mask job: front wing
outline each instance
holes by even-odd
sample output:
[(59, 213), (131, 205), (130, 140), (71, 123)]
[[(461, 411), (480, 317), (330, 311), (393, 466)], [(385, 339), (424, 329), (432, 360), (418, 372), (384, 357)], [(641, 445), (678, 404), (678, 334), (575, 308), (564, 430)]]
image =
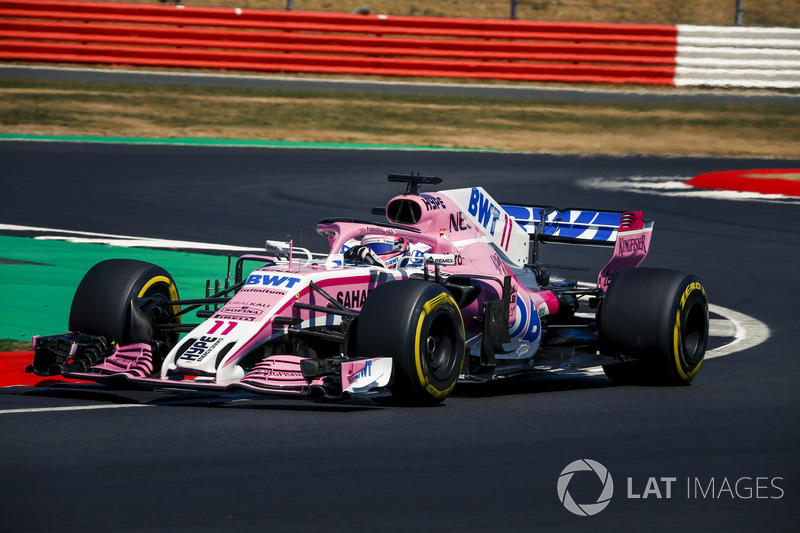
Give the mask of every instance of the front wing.
[(317, 396), (334, 399), (353, 397), (376, 397), (389, 395), (393, 369), (391, 358), (380, 357), (364, 359), (334, 358), (323, 362), (292, 355), (274, 355), (265, 357), (240, 379), (232, 382), (218, 383), (213, 376), (178, 376), (174, 379), (164, 379), (151, 377), (160, 364), (155, 361), (149, 344), (109, 345), (103, 337), (71, 333), (63, 335), (34, 338), (34, 362), (27, 370), (42, 376), (61, 375), (68, 378), (87, 380), (110, 385), (131, 384), (154, 388), (229, 391), (241, 390), (269, 395)]

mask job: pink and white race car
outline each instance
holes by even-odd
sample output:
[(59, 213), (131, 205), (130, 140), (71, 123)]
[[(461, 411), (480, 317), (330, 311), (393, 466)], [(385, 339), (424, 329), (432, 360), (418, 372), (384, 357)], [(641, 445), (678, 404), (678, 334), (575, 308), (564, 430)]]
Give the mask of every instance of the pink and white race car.
[[(703, 362), (708, 334), (708, 303), (704, 288), (693, 275), (670, 270), (637, 268), (649, 249), (653, 226), (640, 212), (609, 212), (500, 204), (480, 187), (420, 193), (421, 186), (441, 183), (437, 177), (392, 174), (388, 181), (405, 183), (406, 191), (371, 213), (384, 216), (385, 220), (325, 219), (316, 228), (329, 242), (329, 253), (318, 255), (285, 243), (267, 241), (266, 254), (239, 256), (223, 285), (206, 288), (206, 299), (181, 300), (174, 279), (164, 269), (146, 262), (120, 259), (103, 261), (88, 271), (76, 291), (69, 316), (68, 334), (34, 338), (35, 359), (29, 370), (43, 376), (56, 374), (120, 386), (130, 383), (158, 388), (236, 390), (332, 398), (389, 397), (398, 403), (428, 405), (442, 402), (459, 382), (483, 382), (532, 372), (565, 372), (601, 366), (610, 379), (620, 382), (688, 384)], [(539, 243), (613, 246), (612, 257), (598, 275), (596, 286), (551, 280), (548, 267), (539, 261)], [(183, 322), (191, 313), (202, 319), (199, 324)]]

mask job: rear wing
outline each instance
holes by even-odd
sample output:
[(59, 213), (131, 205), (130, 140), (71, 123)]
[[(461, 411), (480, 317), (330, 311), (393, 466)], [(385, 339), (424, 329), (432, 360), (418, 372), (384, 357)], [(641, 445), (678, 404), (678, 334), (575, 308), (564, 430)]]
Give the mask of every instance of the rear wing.
[(616, 273), (629, 268), (635, 268), (642, 262), (648, 253), (654, 222), (650, 220), (644, 220), (642, 212), (618, 212), (571, 209), (560, 210), (552, 207), (545, 207), (502, 205), (502, 207), (530, 237), (534, 244), (532, 252), (534, 262), (538, 261), (538, 242), (571, 244), (613, 246), (614, 250), (612, 257), (598, 275), (598, 287), (605, 291)]
[(562, 210), (552, 207), (508, 205), (500, 205), (532, 238), (536, 238), (540, 242), (556, 242), (568, 244), (604, 245), (611, 246), (615, 243), (623, 212), (600, 211), (570, 208)]

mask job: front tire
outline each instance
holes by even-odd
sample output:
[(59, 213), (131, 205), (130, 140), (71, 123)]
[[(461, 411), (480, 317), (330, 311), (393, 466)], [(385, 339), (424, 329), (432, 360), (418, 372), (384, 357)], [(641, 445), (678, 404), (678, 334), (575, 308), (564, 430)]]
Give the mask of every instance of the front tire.
[(604, 298), (599, 313), (601, 349), (605, 353), (630, 357), (636, 360), (603, 366), (606, 376), (619, 383), (685, 385), (693, 380), (703, 362), (708, 336), (708, 302), (705, 290), (697, 278), (692, 275), (672, 270), (643, 268), (621, 271), (612, 281)]
[(123, 345), (137, 343), (151, 344), (155, 355), (162, 356), (178, 341), (178, 333), (158, 333), (155, 326), (173, 321), (173, 314), (179, 310), (176, 306), (170, 306), (165, 303), (179, 298), (176, 284), (168, 272), (159, 266), (142, 261), (125, 259), (114, 259), (99, 262), (87, 272), (76, 290), (70, 311), (68, 327), (70, 331), (103, 336), (108, 341)]
[(463, 321), (459, 308), (448, 291), (440, 285), (420, 280), (386, 282), (376, 288), (367, 299), (360, 314), (355, 334), (355, 356), (360, 357), (388, 356), (393, 358), (394, 376), (392, 387), (393, 398), (404, 405), (434, 405), (443, 401), (455, 386), (463, 365), (465, 350), (465, 335)]

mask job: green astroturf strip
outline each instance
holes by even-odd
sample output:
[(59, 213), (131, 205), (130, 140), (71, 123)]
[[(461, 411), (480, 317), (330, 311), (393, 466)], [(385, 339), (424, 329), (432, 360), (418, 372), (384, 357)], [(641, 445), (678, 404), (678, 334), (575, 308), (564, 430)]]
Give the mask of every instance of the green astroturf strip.
[(113, 247), (95, 244), (80, 244), (51, 240), (42, 240), (20, 237), (0, 236), (0, 340), (29, 341), (33, 335), (52, 335), (66, 332), (69, 312), (73, 295), (84, 274), (95, 264), (105, 259), (120, 258), (137, 259), (154, 263), (166, 269), (174, 278), (182, 298), (198, 298), (204, 296), (206, 278), (224, 278), (227, 272), (227, 257), (223, 256), (171, 251)]
[(28, 141), (55, 142), (103, 143), (116, 144), (145, 144), (232, 147), (296, 148), (335, 149), (388, 150), (409, 150), (487, 152), (494, 152), (497, 150), (484, 150), (464, 148), (447, 148), (431, 146), (390, 145), (380, 144), (358, 143), (343, 143), (301, 142), (237, 139), (176, 138), (107, 137), (101, 136), (58, 136), (11, 134), (0, 134), (0, 141), (4, 140), (9, 141), (13, 140)]

